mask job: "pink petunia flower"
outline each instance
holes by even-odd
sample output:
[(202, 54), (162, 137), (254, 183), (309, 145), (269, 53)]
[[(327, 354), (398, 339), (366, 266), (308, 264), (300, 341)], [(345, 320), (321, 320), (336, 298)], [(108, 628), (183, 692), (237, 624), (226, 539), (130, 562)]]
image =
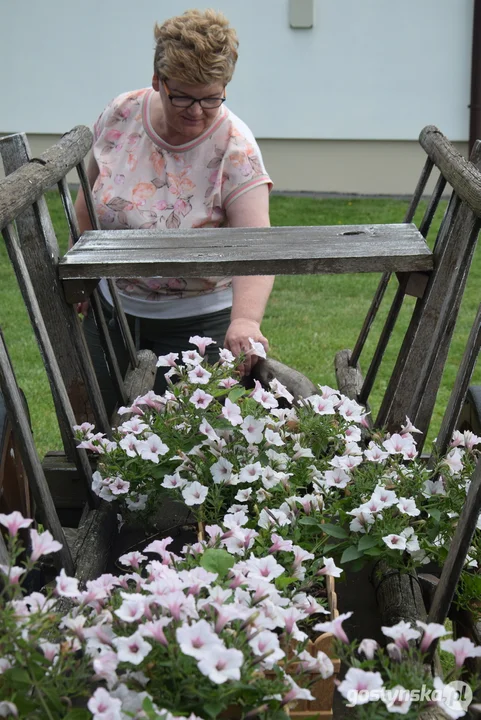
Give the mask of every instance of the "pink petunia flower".
[(19, 529), (28, 528), (34, 520), (28, 519), (23, 517), (21, 513), (17, 511), (13, 511), (12, 513), (6, 514), (0, 513), (0, 524), (7, 528), (10, 535), (13, 537), (17, 535)]
[(338, 639), (345, 643), (349, 643), (348, 638), (342, 626), (343, 622), (351, 617), (353, 613), (351, 611), (346, 613), (341, 614), (333, 620), (316, 624), (313, 629), (317, 631), (326, 632), (330, 632), (334, 634)]
[(203, 337), (196, 335), (189, 338), (189, 343), (196, 345), (198, 348), (199, 352), (202, 356), (205, 355), (206, 349), (209, 345), (217, 343), (210, 337)]
[(47, 530), (40, 534), (35, 530), (31, 528), (30, 532), (30, 536), (32, 548), (32, 552), (30, 558), (32, 562), (36, 562), (41, 556), (50, 554), (58, 551), (62, 548), (62, 544), (54, 539), (49, 530)]
[(120, 699), (115, 698), (104, 688), (98, 688), (88, 702), (87, 706), (93, 716), (93, 720), (121, 720), (122, 715), (121, 711), (122, 703)]

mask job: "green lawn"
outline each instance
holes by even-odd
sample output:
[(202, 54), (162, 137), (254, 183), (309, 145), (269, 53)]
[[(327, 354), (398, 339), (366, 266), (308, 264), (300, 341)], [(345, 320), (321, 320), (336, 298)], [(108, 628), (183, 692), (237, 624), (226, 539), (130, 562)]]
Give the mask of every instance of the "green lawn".
[[(344, 276), (278, 276), (266, 314), (263, 329), (270, 342), (273, 356), (303, 372), (315, 382), (335, 385), (333, 359), (337, 350), (353, 347), (379, 279), (377, 274), (361, 274)], [(26, 394), (31, 414), (36, 443), (41, 455), (48, 449), (60, 449), (60, 441), (45, 373), (5, 248), (0, 244), (0, 321), (19, 382)], [(271, 219), (273, 225), (300, 225), (386, 223), (402, 221), (408, 201), (384, 199), (316, 199), (273, 196), (271, 200)], [(435, 437), (461, 359), (464, 346), (478, 306), (481, 269), (481, 257), (477, 250), (439, 396), (430, 436)], [(372, 396), (373, 410), (377, 409), (412, 309), (412, 300), (407, 298), (395, 336), (388, 351)], [(59, 198), (55, 193), (49, 193), (48, 202), (61, 249), (65, 250), (68, 235)], [(385, 301), (373, 329), (361, 363), (362, 369), (366, 369), (389, 303)], [(388, 292), (388, 298), (392, 297), (397, 283), (392, 280)], [(473, 382), (481, 382), (479, 372)], [(433, 229), (441, 220), (437, 216)]]

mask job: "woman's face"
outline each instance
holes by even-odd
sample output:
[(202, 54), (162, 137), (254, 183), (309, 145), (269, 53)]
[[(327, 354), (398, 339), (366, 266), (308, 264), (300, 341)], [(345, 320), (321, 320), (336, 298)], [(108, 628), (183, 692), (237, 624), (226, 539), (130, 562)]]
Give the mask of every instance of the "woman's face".
[[(164, 113), (164, 119), (169, 129), (185, 138), (186, 142), (199, 136), (214, 122), (220, 111), (221, 103), (216, 107), (204, 107), (211, 105), (216, 105), (215, 99), (223, 98), (225, 89), (221, 82), (205, 85), (188, 85), (176, 80), (168, 80), (164, 82), (154, 75), (152, 83), (153, 89), (159, 93)], [(204, 100), (202, 107), (198, 101), (187, 107), (189, 100)]]

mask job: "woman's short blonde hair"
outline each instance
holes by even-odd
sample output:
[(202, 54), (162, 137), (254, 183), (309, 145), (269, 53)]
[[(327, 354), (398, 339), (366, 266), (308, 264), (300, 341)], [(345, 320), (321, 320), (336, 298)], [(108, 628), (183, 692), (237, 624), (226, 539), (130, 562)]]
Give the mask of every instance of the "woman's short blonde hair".
[(174, 79), (189, 85), (207, 85), (221, 82), (224, 86), (228, 84), (232, 77), (237, 59), (238, 38), (234, 29), (230, 27), (227, 18), (221, 13), (209, 9), (205, 11), (190, 10), (181, 15), (168, 19), (162, 25), (156, 24), (154, 31), (156, 42), (154, 61), (154, 72), (161, 80)]

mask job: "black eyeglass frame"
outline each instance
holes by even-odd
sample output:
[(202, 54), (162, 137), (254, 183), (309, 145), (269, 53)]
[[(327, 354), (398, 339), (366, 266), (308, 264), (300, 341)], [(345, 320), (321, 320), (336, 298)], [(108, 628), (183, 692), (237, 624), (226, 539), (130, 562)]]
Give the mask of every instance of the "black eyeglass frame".
[[(167, 95), (173, 107), (185, 109), (191, 108), (194, 104), (198, 102), (201, 108), (205, 110), (211, 110), (219, 108), (226, 100), (226, 95), (221, 98), (194, 98), (188, 95), (176, 96), (171, 94), (165, 80), (162, 80), (163, 85)], [(179, 100), (184, 101), (189, 100), (192, 101), (188, 104), (175, 105), (174, 100)], [(217, 105), (205, 105), (202, 103), (216, 101)]]

